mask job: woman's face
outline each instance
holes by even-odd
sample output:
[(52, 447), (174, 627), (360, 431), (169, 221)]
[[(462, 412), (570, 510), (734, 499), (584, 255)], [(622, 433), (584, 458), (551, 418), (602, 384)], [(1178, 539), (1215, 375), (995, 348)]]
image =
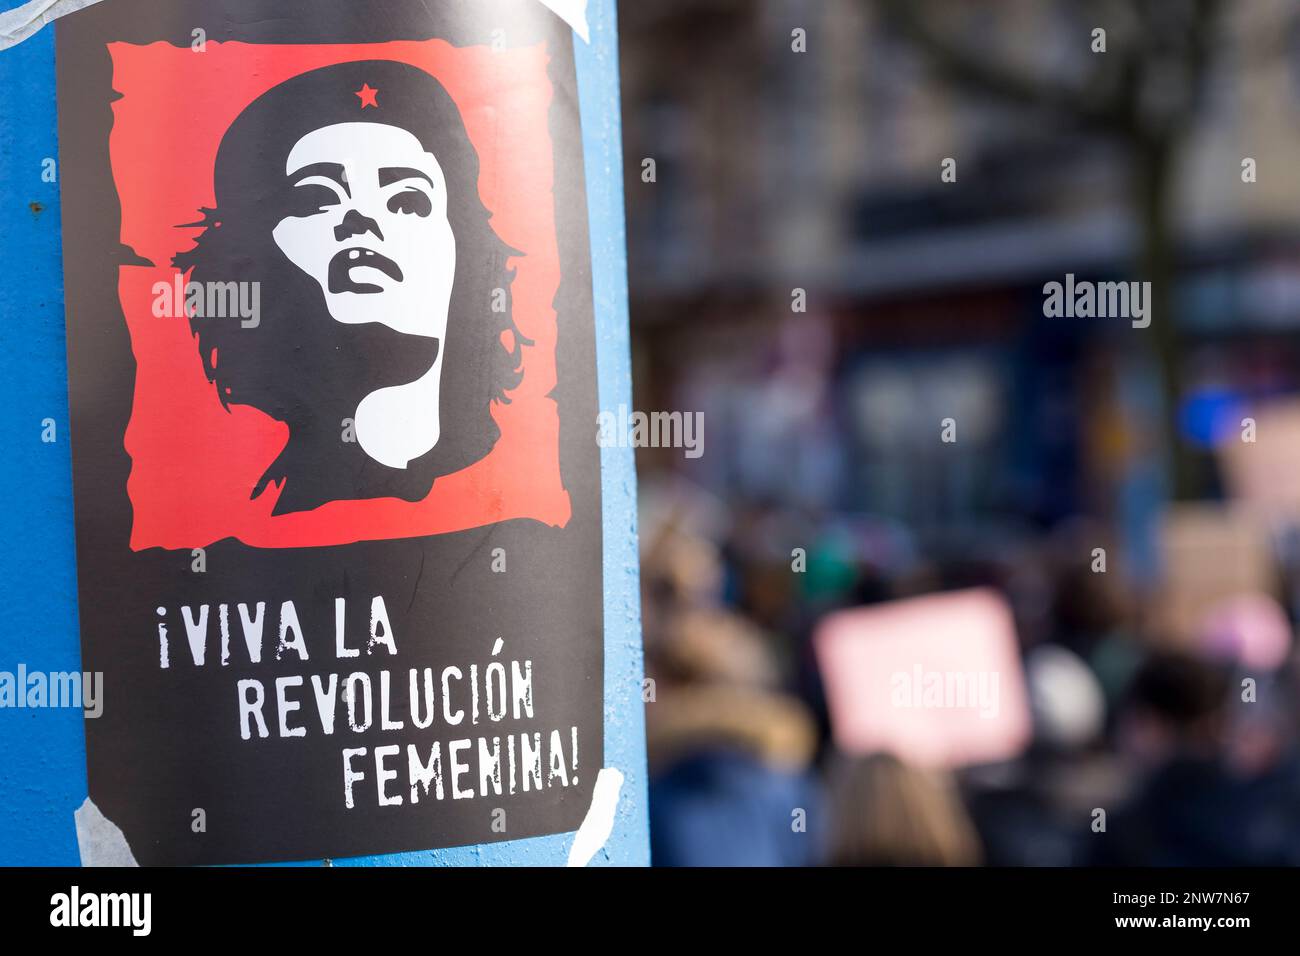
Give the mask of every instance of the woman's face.
[(285, 171), (290, 187), (291, 212), (273, 228), (273, 239), (288, 259), (320, 284), (330, 316), (343, 324), (379, 322), (400, 332), (435, 338), (444, 343), (455, 267), (455, 241), (447, 216), (446, 181), (438, 161), (406, 129), (374, 123), (341, 123), (317, 129), (303, 136), (289, 152)]

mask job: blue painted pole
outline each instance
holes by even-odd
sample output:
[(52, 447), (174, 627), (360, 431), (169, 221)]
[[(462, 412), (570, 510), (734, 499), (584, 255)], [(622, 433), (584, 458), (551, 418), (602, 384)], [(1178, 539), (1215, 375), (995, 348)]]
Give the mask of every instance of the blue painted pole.
[[(0, 632), (0, 672), (68, 672), (80, 670), (62, 266), (53, 26), (45, 26), (0, 54), (0, 85), (6, 92), (0, 118), (0, 250), (11, 271), (0, 284), (0, 380), (7, 384), (7, 400), (0, 404), (0, 433), (5, 439), (0, 474), (0, 598), (5, 610)], [(634, 472), (630, 448), (601, 448), (604, 598), (604, 765), (624, 775), (612, 832), (590, 864), (643, 865), (649, 862)], [(599, 408), (631, 404), (616, 31), (614, 0), (589, 0), (590, 42), (575, 41), (592, 253)], [(81, 709), (0, 707), (0, 865), (79, 865), (80, 857), (74, 814), (88, 795)], [(564, 865), (574, 840), (573, 832), (487, 845), (335, 860), (334, 865)], [(0, 0), (0, 11), (18, 7), (12, 0)]]

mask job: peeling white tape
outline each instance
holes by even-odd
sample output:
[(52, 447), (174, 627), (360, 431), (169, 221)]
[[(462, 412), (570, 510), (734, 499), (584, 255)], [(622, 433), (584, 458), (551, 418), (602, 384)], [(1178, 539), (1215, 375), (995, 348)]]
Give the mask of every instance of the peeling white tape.
[(94, 4), (100, 0), (29, 0), (29, 2), (0, 14), (0, 50), (6, 49), (30, 37), (52, 20)]
[(590, 43), (589, 28), (587, 17), (587, 0), (541, 0), (541, 2), (568, 23), (584, 42)]
[(74, 814), (81, 863), (83, 867), (134, 867), (138, 864), (121, 829), (106, 817), (88, 796)]
[[(101, 0), (30, 0), (19, 7), (0, 13), (0, 50), (4, 50), (32, 36), (48, 23), (57, 18), (95, 4)], [(568, 24), (584, 42), (590, 43), (589, 27), (587, 19), (587, 0), (539, 0)]]
[(615, 768), (605, 768), (599, 771), (593, 790), (592, 799), (585, 818), (576, 833), (568, 856), (567, 867), (585, 867), (595, 855), (605, 844), (612, 832), (615, 820), (615, 814), (625, 775)]

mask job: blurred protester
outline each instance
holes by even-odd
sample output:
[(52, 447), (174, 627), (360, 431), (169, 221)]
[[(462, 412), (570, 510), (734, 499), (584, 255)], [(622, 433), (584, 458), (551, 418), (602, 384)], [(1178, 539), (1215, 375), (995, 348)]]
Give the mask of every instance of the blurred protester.
[(1197, 645), (1207, 657), (1256, 671), (1273, 671), (1282, 665), (1290, 653), (1292, 641), (1291, 626), (1281, 605), (1270, 595), (1259, 593), (1245, 593), (1220, 602), (1210, 609), (1197, 636)]
[(817, 862), (820, 847), (821, 795), (810, 766), (817, 742), (812, 717), (798, 700), (776, 690), (776, 670), (760, 633), (743, 619), (723, 610), (696, 609), (680, 613), (647, 643), (647, 670), (653, 680), (654, 699), (647, 703), (647, 739), (650, 770), (649, 802), (653, 864), (663, 866), (800, 866)]
[[(1137, 637), (1141, 629), (1130, 572), (1123, 559), (1123, 550), (1103, 523), (1079, 517), (1062, 523), (1049, 534), (1048, 551), (1053, 580), (1048, 629), (1050, 639), (1079, 655), (1097, 677), (1108, 711), (1116, 707), (1142, 662), (1144, 653)], [(1098, 563), (1100, 555), (1109, 555), (1109, 567)]]
[(1292, 866), (1300, 866), (1300, 750), (1297, 746), (1297, 707), (1300, 702), (1300, 677), (1293, 662), (1278, 671), (1259, 677), (1255, 690), (1257, 695), (1254, 705), (1241, 708), (1242, 713), (1234, 728), (1233, 757), (1237, 765), (1254, 772), (1256, 795), (1254, 817), (1248, 822), (1251, 844), (1273, 849), (1271, 859)]
[(1241, 676), (1249, 676), (1253, 689), (1249, 706), (1234, 708), (1228, 727), (1227, 750), (1232, 764), (1243, 773), (1266, 775), (1285, 760), (1293, 743), (1293, 685), (1284, 674), (1277, 673), (1289, 657), (1292, 643), (1291, 626), (1280, 603), (1270, 595), (1259, 593), (1244, 593), (1212, 605), (1195, 636), (1197, 650), (1207, 659), (1219, 662)]
[(680, 611), (692, 608), (714, 606), (722, 600), (725, 573), (719, 549), (710, 536), (720, 534), (722, 525), (728, 520), (721, 503), (687, 480), (643, 481), (639, 503), (640, 549), (643, 626), (648, 642), (661, 630), (665, 619)]
[(838, 866), (972, 866), (981, 863), (981, 850), (978, 838), (948, 776), (915, 768), (886, 753), (846, 760), (834, 771), (831, 786), (832, 829), (828, 863)]
[(1077, 821), (1087, 819), (1088, 810), (1116, 791), (1112, 762), (1095, 752), (1105, 721), (1105, 699), (1100, 683), (1085, 663), (1069, 649), (1049, 644), (1037, 647), (1026, 656), (1025, 668), (1034, 732), (1031, 747), (1024, 757), (1010, 764), (976, 770), (966, 774), (968, 804), (984, 844), (990, 866), (1076, 866), (1085, 860), (1086, 848)]
[(1233, 670), (1233, 688), (1240, 688), (1241, 704), (1229, 709), (1224, 755), (1235, 772), (1249, 781), (1250, 815), (1245, 821), (1248, 846), (1264, 848), (1268, 856), (1259, 861), (1300, 865), (1300, 752), (1296, 747), (1297, 677), (1291, 658), (1293, 631), (1282, 605), (1272, 595), (1245, 592), (1210, 607), (1195, 639), (1200, 654)]
[(1101, 732), (1105, 716), (1105, 702), (1101, 688), (1095, 676), (1078, 656), (1063, 647), (1045, 645), (1034, 649), (1026, 657), (1026, 674), (1037, 743), (1058, 752), (1075, 752), (1093, 742)]
[(1093, 862), (1102, 865), (1162, 866), (1220, 866), (1283, 863), (1289, 853), (1285, 841), (1268, 846), (1260, 841), (1256, 817), (1266, 795), (1254, 780), (1234, 772), (1227, 759), (1228, 704), (1232, 687), (1229, 671), (1218, 664), (1180, 653), (1160, 652), (1152, 655), (1137, 673), (1119, 726), (1120, 746), (1135, 763), (1148, 771), (1132, 798), (1109, 818), (1105, 831), (1093, 833)]

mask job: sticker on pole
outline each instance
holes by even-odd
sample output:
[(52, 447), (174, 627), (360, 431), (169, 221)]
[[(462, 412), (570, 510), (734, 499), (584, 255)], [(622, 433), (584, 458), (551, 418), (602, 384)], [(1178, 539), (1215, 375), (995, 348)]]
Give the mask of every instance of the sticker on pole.
[(602, 764), (602, 603), (599, 472), (590, 251), (571, 28), (542, 4), (461, 2), (368, 5), (337, 2), (246, 3), (109, 0), (63, 18), (56, 25), (66, 306), (83, 669), (104, 673), (104, 713), (85, 722), (90, 799), (121, 831), (141, 864), (209, 864), (337, 857), (494, 842), (578, 829)]

